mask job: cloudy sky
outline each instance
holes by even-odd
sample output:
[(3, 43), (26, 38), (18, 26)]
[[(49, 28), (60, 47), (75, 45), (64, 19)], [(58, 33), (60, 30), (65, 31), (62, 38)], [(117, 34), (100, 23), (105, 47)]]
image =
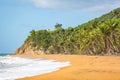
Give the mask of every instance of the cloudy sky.
[(120, 0), (0, 0), (0, 53), (12, 53), (19, 47), (24, 43), (24, 41), (29, 34), (29, 32), (33, 29), (37, 30), (40, 29), (54, 29), (54, 25), (57, 23), (59, 23), (63, 24), (63, 28), (72, 27), (74, 27), (78, 25), (86, 22), (96, 17), (98, 17), (118, 7), (120, 7)]

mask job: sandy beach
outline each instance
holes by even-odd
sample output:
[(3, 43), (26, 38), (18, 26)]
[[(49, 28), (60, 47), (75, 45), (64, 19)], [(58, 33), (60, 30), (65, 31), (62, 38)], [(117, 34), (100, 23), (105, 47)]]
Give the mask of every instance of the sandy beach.
[(37, 58), (54, 59), (58, 61), (70, 61), (71, 65), (67, 67), (65, 67), (59, 70), (54, 72), (41, 75), (39, 75), (23, 78), (17, 80), (120, 80), (120, 57), (118, 56), (94, 56), (78, 55), (41, 55), (29, 54), (25, 54), (23, 55), (15, 55), (17, 56), (28, 57)]

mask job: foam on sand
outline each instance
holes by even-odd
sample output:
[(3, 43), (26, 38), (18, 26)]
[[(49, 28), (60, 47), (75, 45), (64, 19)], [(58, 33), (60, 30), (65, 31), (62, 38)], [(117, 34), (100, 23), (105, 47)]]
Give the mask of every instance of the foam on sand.
[(18, 57), (14, 57), (7, 56), (3, 57), (0, 57), (0, 80), (13, 80), (19, 78), (27, 77), (29, 76), (33, 76), (41, 74), (43, 74), (51, 72), (58, 70), (62, 67), (69, 66), (70, 64), (70, 62), (58, 62), (54, 60), (40, 59), (26, 58)]

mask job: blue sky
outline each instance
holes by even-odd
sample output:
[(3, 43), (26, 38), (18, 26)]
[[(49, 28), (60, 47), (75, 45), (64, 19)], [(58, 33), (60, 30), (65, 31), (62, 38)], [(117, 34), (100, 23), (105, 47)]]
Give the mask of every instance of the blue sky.
[(27, 37), (32, 29), (38, 30), (39, 29), (54, 29), (54, 25), (57, 23), (59, 23), (63, 24), (63, 28), (72, 27), (74, 27), (78, 25), (86, 22), (96, 17), (98, 17), (105, 13), (110, 11), (120, 6), (120, 0), (80, 0), (0, 0), (0, 53), (12, 53), (24, 43), (24, 41)]

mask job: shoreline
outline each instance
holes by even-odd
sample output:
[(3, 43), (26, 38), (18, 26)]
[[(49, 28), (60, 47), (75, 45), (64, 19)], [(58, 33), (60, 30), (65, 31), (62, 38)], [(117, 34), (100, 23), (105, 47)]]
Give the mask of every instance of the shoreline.
[(12, 55), (15, 56), (26, 57), (37, 58), (54, 59), (54, 60), (62, 62), (63, 61), (69, 61), (71, 65), (66, 67), (60, 68), (60, 70), (45, 74), (39, 75), (28, 77), (17, 79), (18, 80), (120, 80), (120, 75), (119, 77), (120, 71), (120, 57), (118, 56), (95, 56), (79, 55), (46, 55), (40, 54), (42, 55), (32, 54), (23, 54), (21, 55)]
[(59, 62), (55, 60), (51, 59), (38, 58), (22, 57), (15, 57), (7, 55), (5, 56), (1, 56), (0, 59), (0, 80), (15, 80), (19, 78), (21, 78), (33, 76), (40, 74), (44, 74), (53, 72), (59, 70), (60, 70), (60, 68), (69, 66), (70, 64), (70, 62)]

